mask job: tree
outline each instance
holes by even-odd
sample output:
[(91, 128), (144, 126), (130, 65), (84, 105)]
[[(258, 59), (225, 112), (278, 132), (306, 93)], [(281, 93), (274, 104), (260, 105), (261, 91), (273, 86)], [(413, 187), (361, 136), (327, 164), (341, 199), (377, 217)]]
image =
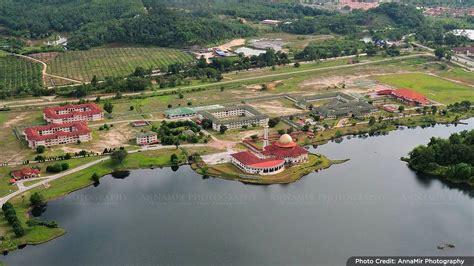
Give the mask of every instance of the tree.
[(45, 152), (46, 148), (46, 147), (42, 145), (38, 145), (40, 146), (37, 146), (36, 151), (38, 154), (41, 154)]
[(44, 198), (40, 193), (36, 192), (30, 196), (30, 200), (31, 206), (36, 207), (44, 206), (45, 204)]
[(445, 56), (446, 52), (445, 48), (441, 47), (439, 47), (435, 49), (434, 53), (436, 57), (440, 60)]
[(132, 111), (136, 108), (132, 105), (132, 106), (129, 107), (129, 110)]
[(111, 101), (106, 101), (103, 106), (104, 109), (107, 113), (111, 114), (113, 111), (114, 106), (113, 105)]
[(115, 165), (121, 164), (126, 158), (128, 154), (128, 152), (124, 150), (120, 149), (120, 150), (112, 152), (111, 157), (112, 163)]
[(221, 125), (219, 130), (220, 134), (224, 134), (228, 129), (226, 126), (222, 125)]
[(93, 88), (97, 87), (98, 83), (98, 79), (96, 75), (95, 74), (91, 80), (91, 83), (92, 87), (95, 87)]
[(177, 155), (173, 153), (170, 157), (170, 159), (171, 165), (175, 166), (178, 165), (179, 161), (179, 159)]
[(405, 108), (403, 105), (400, 105), (398, 109), (399, 112), (402, 113), (404, 112)]
[(98, 174), (94, 172), (92, 176), (91, 175), (91, 180), (96, 183), (99, 182), (100, 177), (99, 176)]
[(295, 62), (294, 65), (295, 68), (298, 68), (302, 65), (298, 62)]
[(370, 126), (374, 125), (376, 122), (376, 120), (374, 116), (371, 116), (369, 120), (369, 124), (368, 122), (369, 126)]

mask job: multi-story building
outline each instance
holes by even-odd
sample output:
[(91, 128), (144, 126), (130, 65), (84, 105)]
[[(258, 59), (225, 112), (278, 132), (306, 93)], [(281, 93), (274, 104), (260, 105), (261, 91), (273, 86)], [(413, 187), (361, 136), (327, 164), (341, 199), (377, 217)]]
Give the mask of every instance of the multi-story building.
[(212, 121), (212, 126), (214, 130), (220, 130), (221, 126), (224, 126), (228, 129), (239, 129), (245, 126), (267, 126), (269, 118), (252, 107), (245, 105), (240, 106), (235, 106), (205, 111), (198, 112), (199, 119), (208, 119)]
[(94, 103), (86, 103), (84, 104), (66, 105), (62, 106), (50, 107), (45, 108), (43, 113), (44, 115), (44, 119), (49, 123), (56, 124), (72, 122), (81, 121), (96, 121), (104, 119), (104, 114), (102, 110)]
[(42, 126), (31, 127), (24, 130), (24, 135), (29, 147), (31, 148), (35, 148), (41, 145), (47, 147), (58, 145), (68, 144), (88, 141), (92, 139), (91, 131), (90, 130), (85, 122), (71, 122), (69, 123), (44, 125)]
[(159, 143), (158, 136), (158, 134), (154, 132), (150, 132), (146, 133), (141, 133), (136, 137), (136, 141), (137, 145), (147, 145)]

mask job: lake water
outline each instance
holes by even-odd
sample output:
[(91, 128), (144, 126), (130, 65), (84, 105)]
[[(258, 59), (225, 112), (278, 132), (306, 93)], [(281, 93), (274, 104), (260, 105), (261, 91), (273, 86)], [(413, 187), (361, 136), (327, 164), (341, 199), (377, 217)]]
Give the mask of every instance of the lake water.
[[(98, 187), (90, 187), (49, 203), (43, 218), (56, 221), (68, 231), (64, 236), (42, 245), (32, 246), (11, 253), (3, 258), (8, 265), (148, 265), (163, 264), (198, 265), (221, 264), (244, 265), (343, 265), (351, 255), (474, 255), (474, 194), (472, 189), (461, 185), (454, 185), (413, 173), (399, 158), (417, 145), (427, 143), (431, 136), (447, 137), (453, 132), (474, 128), (474, 119), (469, 119), (469, 125), (448, 126), (440, 125), (433, 128), (399, 130), (388, 135), (363, 139), (357, 138), (320, 146), (315, 150), (334, 159), (351, 159), (346, 163), (334, 166), (322, 172), (310, 174), (297, 183), (289, 185), (253, 186), (214, 178), (203, 179), (188, 167), (182, 167), (174, 173), (170, 168), (131, 171), (128, 177), (122, 174), (121, 178), (104, 177)], [(437, 246), (448, 242), (456, 244), (454, 249), (437, 250)]]

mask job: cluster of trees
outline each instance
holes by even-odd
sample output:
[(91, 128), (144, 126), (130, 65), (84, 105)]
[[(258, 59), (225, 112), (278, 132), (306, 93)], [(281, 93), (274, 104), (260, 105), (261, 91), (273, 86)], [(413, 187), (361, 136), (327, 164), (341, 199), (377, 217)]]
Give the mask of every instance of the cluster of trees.
[(384, 31), (391, 26), (395, 28), (403, 29), (402, 33), (398, 33), (399, 36), (405, 32), (407, 33), (412, 30), (423, 26), (425, 22), (422, 13), (414, 7), (395, 3), (385, 3), (376, 8), (365, 11), (357, 10), (351, 12), (347, 14), (329, 14), (301, 19), (290, 24), (283, 24), (280, 28), (284, 31), (297, 34), (316, 34), (314, 33), (324, 34), (333, 33), (345, 35), (352, 35), (357, 33), (361, 33), (364, 28), (375, 31), (378, 30)]
[(46, 167), (46, 171), (50, 173), (57, 173), (68, 170), (70, 166), (69, 165), (68, 163), (55, 163), (57, 164), (50, 165)]
[(410, 152), (407, 160), (410, 167), (421, 172), (449, 178), (464, 181), (474, 181), (474, 130), (452, 134), (448, 139), (436, 138), (432, 137), (428, 145), (422, 145), (417, 147)]
[(7, 221), (12, 227), (16, 236), (19, 237), (23, 236), (25, 233), (25, 231), (20, 222), (18, 218), (15, 210), (13, 205), (9, 202), (6, 202), (6, 203), (2, 205), (2, 210)]
[(247, 70), (251, 68), (259, 68), (278, 65), (285, 65), (290, 63), (288, 56), (288, 54), (280, 51), (276, 52), (270, 48), (266, 52), (257, 56), (246, 57), (242, 54), (239, 54), (238, 57), (230, 57), (214, 58), (211, 63), (207, 63), (206, 59), (202, 56), (195, 65), (189, 65), (178, 63), (172, 64), (159, 70), (165, 75), (162, 75), (155, 77), (155, 81), (160, 85), (160, 88), (173, 87), (190, 84), (190, 79), (197, 79), (205, 81), (209, 80), (216, 81), (221, 81), (223, 78), (222, 73), (226, 72), (243, 70)]
[[(201, 128), (197, 124), (192, 121), (173, 121), (169, 122), (163, 121), (159, 128), (153, 126), (151, 130), (157, 133), (160, 139), (161, 144), (166, 145), (174, 145), (178, 146), (183, 142), (194, 143), (198, 143), (202, 139), (204, 135), (200, 132)], [(189, 131), (194, 132), (190, 135)]]
[(122, 147), (118, 150), (112, 151), (110, 157), (111, 155), (111, 160), (114, 165), (118, 165), (122, 163), (126, 158), (128, 156), (128, 152)]
[(356, 55), (362, 52), (372, 53), (366, 50), (373, 49), (377, 49), (372, 45), (367, 45), (363, 42), (354, 40), (346, 39), (335, 39), (333, 40), (327, 40), (323, 42), (310, 44), (301, 51), (295, 54), (295, 59), (308, 61), (313, 60), (335, 57), (352, 55)]
[[(120, 77), (106, 77), (103, 82), (93, 81), (97, 79), (95, 78), (92, 79), (91, 83), (87, 84), (83, 84), (76, 86), (70, 87), (66, 87), (56, 90), (56, 95), (67, 97), (82, 98), (94, 92), (101, 91), (109, 93), (115, 93), (119, 94), (123, 92), (136, 92), (143, 91), (151, 87), (152, 83), (150, 77), (137, 77), (133, 76), (128, 78)], [(52, 91), (48, 92), (52, 94)]]
[(472, 104), (470, 101), (466, 100), (465, 101), (459, 102), (453, 103), (455, 104), (448, 105), (448, 110), (456, 112), (465, 112), (471, 109)]

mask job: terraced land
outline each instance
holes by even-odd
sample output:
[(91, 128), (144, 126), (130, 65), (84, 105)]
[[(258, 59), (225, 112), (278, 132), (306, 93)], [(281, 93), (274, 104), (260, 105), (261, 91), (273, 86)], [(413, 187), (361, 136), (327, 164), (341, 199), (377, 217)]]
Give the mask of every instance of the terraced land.
[(34, 85), (42, 86), (42, 68), (41, 64), (30, 61), (13, 56), (8, 54), (4, 52), (0, 52), (0, 88), (9, 90), (16, 89), (20, 87), (30, 87)]
[(191, 62), (194, 58), (189, 54), (175, 49), (144, 47), (126, 47), (122, 48), (100, 48), (83, 51), (70, 51), (62, 53), (50, 54), (38, 54), (33, 56), (43, 61), (48, 65), (47, 73), (80, 81), (86, 82), (91, 80), (95, 74), (100, 79), (110, 76), (125, 76), (130, 74), (138, 67), (151, 68), (155, 69), (175, 63), (184, 63)]

